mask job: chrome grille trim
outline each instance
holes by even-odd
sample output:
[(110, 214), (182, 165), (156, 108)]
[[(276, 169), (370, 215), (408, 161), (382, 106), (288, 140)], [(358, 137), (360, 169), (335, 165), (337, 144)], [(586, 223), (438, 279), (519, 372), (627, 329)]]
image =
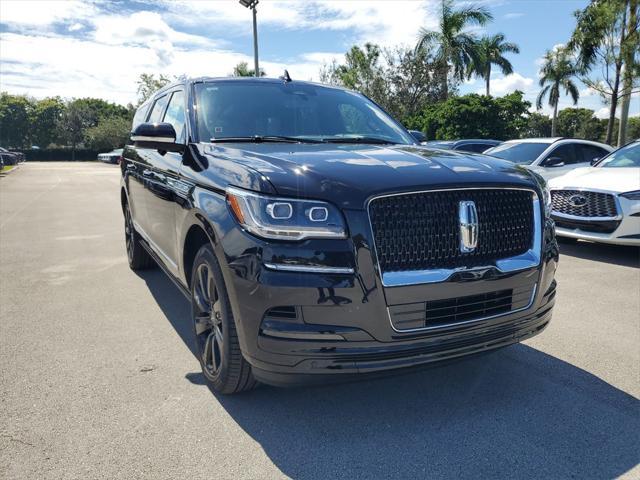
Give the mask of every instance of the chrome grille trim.
[[(606, 190), (590, 188), (570, 187), (565, 187), (561, 188), (550, 188), (552, 200), (552, 212), (553, 216), (570, 220), (606, 221), (618, 220), (622, 219), (621, 210), (617, 192)], [(595, 216), (577, 215), (556, 209), (556, 206), (554, 200), (554, 193), (558, 192), (576, 192), (578, 193), (606, 195), (610, 196), (613, 202), (613, 208), (615, 208), (616, 215), (612, 216)]]
[[(456, 273), (479, 271), (494, 268), (500, 272), (507, 273), (529, 269), (540, 266), (542, 245), (542, 205), (536, 189), (521, 187), (497, 187), (470, 187), (409, 191), (378, 195), (372, 197), (367, 201), (366, 208), (368, 216), (375, 264), (384, 287), (394, 287), (443, 282), (447, 280)], [(375, 199), (390, 197), (435, 192), (470, 190), (502, 190), (528, 191), (532, 193), (534, 233), (531, 248), (526, 252), (520, 255), (497, 260), (494, 265), (479, 266), (470, 268), (464, 267), (446, 269), (414, 270), (383, 272), (380, 266), (371, 217), (370, 206)]]

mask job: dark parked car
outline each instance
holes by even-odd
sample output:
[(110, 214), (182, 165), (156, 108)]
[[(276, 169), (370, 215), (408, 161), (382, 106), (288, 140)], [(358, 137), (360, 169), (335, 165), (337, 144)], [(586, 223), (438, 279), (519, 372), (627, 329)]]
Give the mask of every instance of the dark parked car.
[(491, 159), (481, 162), (456, 152), (439, 151), (418, 145), (403, 127), (358, 92), (305, 82), (268, 79), (198, 79), (168, 85), (141, 107), (134, 120), (132, 142), (123, 152), (121, 201), (124, 214), (128, 261), (134, 271), (159, 264), (191, 302), (195, 348), (205, 376), (215, 390), (230, 394), (251, 388), (257, 381), (280, 385), (347, 379), (501, 348), (540, 333), (551, 319), (556, 287), (554, 276), (559, 253), (549, 212), (549, 194), (540, 176), (509, 162)]
[(25, 158), (23, 153), (10, 151), (5, 148), (0, 147), (0, 156), (2, 159), (3, 165), (7, 166), (12, 165), (16, 165), (23, 162)]
[(481, 153), (502, 143), (502, 141), (486, 139), (464, 139), (462, 140), (440, 141), (429, 141), (425, 143), (428, 146), (441, 149), (450, 150), (470, 152), (477, 153)]

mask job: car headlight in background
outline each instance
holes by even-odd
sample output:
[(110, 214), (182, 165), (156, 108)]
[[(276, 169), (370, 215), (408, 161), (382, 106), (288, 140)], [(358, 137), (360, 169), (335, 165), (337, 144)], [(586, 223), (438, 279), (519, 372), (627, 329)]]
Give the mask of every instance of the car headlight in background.
[(300, 240), (310, 238), (346, 238), (345, 224), (341, 213), (335, 206), (321, 201), (286, 198), (278, 198), (252, 192), (233, 187), (229, 187), (226, 192), (227, 202), (237, 221), (250, 232), (260, 237), (271, 239), (290, 240)]
[(640, 200), (640, 190), (635, 190), (637, 191), (632, 191), (623, 193), (619, 195), (619, 196), (632, 200)]

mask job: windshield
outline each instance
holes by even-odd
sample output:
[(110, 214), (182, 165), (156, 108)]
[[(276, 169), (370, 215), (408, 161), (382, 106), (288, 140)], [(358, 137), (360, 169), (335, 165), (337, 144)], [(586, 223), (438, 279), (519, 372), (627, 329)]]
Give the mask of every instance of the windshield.
[(357, 93), (316, 85), (292, 82), (228, 81), (195, 84), (197, 108), (197, 125), (200, 142), (215, 139), (253, 137), (293, 137), (302, 141), (306, 139), (324, 141), (358, 139), (378, 140), (387, 143), (412, 144), (416, 141), (389, 116), (369, 100)]
[(497, 146), (484, 152), (485, 154), (510, 161), (519, 164), (530, 164), (537, 159), (540, 155), (549, 145), (548, 143), (518, 142), (509, 143), (509, 142)]
[(597, 166), (605, 168), (610, 167), (640, 167), (640, 142), (634, 142), (613, 152), (602, 160)]

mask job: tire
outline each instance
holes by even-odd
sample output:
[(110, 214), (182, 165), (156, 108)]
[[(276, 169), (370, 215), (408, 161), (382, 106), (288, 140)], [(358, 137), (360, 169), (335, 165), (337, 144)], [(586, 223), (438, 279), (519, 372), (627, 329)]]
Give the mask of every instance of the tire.
[(249, 390), (255, 387), (257, 383), (252, 374), (250, 365), (243, 357), (238, 340), (235, 323), (221, 269), (211, 246), (207, 244), (200, 248), (194, 260), (192, 271), (191, 290), (192, 321), (195, 339), (195, 349), (204, 376), (212, 389), (223, 394), (234, 394)]
[(140, 241), (140, 237), (133, 224), (128, 203), (124, 206), (125, 234), (125, 243), (129, 265), (132, 270), (137, 271), (153, 268), (157, 265), (151, 256), (142, 245)]

